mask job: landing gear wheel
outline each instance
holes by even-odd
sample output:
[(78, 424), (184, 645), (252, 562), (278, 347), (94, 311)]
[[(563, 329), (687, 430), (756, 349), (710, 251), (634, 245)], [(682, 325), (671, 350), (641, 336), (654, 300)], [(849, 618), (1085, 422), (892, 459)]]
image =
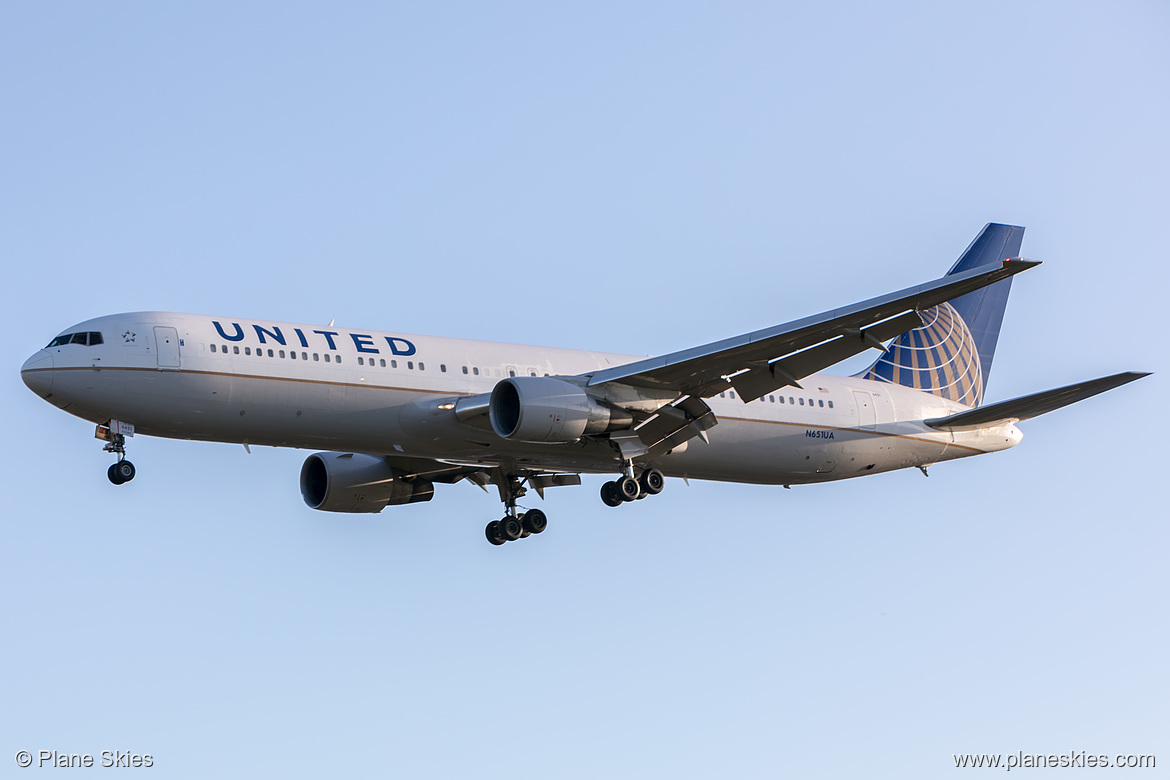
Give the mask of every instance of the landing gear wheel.
[(526, 512), (522, 517), (522, 524), (526, 532), (532, 534), (538, 534), (544, 531), (547, 526), (547, 518), (544, 512), (538, 509), (533, 509)]
[(136, 470), (133, 464), (127, 460), (122, 460), (115, 464), (116, 469), (123, 482), (130, 482), (135, 476)]
[(633, 501), (638, 499), (642, 492), (637, 480), (629, 476), (624, 476), (616, 481), (616, 490), (619, 496), (625, 501)]
[(131, 462), (127, 460), (121, 460), (111, 466), (108, 470), (107, 475), (110, 481), (116, 485), (120, 485), (133, 479), (136, 473), (135, 468)]
[(616, 507), (621, 505), (623, 501), (617, 490), (617, 483), (614, 481), (610, 481), (603, 484), (600, 492), (602, 500), (607, 506)]
[(640, 486), (645, 494), (654, 495), (661, 493), (665, 486), (665, 479), (663, 473), (657, 469), (648, 469), (642, 473), (639, 479)]
[(492, 521), (487, 524), (485, 531), (486, 539), (492, 544), (498, 546), (504, 544), (506, 540), (500, 536), (499, 521)]
[(521, 538), (523, 532), (523, 528), (520, 521), (515, 516), (507, 516), (499, 521), (499, 531), (501, 538), (507, 541), (513, 541)]

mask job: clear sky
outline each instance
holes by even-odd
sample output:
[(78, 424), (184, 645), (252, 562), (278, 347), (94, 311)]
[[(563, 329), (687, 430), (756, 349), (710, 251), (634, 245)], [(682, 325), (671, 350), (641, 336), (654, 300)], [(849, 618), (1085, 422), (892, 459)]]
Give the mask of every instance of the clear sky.
[[(0, 248), (7, 302), (0, 388), (8, 414), (0, 573), (0, 776), (32, 776), (13, 762), (17, 750), (151, 753), (153, 777), (941, 777), (955, 771), (952, 753), (1155, 753), (1159, 767), (1133, 776), (1170, 777), (1167, 459), (1166, 223), (1170, 205), (1170, 9), (1154, 1), (1107, 3), (239, 3), (8, 3), (0, 13)], [(988, 220), (1027, 226), (1023, 253), (1046, 263), (1016, 279), (987, 395), (993, 401), (1122, 370), (1155, 370), (1156, 376), (1024, 425), (1025, 442), (1007, 453), (841, 483), (790, 489), (670, 481), (662, 496), (614, 511), (599, 502), (600, 477), (548, 492), (545, 535), (495, 549), (482, 536), (499, 503), (470, 485), (438, 486), (433, 502), (354, 518), (306, 509), (296, 486), (305, 452), (134, 438), (135, 482), (115, 489), (91, 426), (38, 400), (18, 379), (22, 360), (72, 323), (110, 312), (163, 309), (651, 354), (686, 348), (939, 277)]]

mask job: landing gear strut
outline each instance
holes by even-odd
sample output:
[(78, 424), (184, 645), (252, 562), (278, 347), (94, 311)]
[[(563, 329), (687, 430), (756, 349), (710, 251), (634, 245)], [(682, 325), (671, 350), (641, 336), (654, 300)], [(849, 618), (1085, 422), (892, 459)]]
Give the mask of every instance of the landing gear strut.
[(623, 503), (638, 500), (647, 496), (661, 493), (665, 485), (665, 478), (662, 472), (656, 468), (646, 469), (635, 479), (632, 464), (627, 464), (626, 474), (619, 479), (604, 483), (601, 489), (601, 498), (606, 505), (613, 507), (619, 506)]
[(120, 485), (133, 479), (136, 473), (134, 465), (125, 458), (125, 436), (118, 433), (109, 433), (109, 439), (102, 451), (118, 454), (118, 461), (109, 467), (107, 474), (109, 481), (116, 485)]
[(544, 512), (538, 509), (531, 509), (522, 513), (517, 512), (516, 501), (528, 491), (521, 485), (521, 480), (517, 475), (500, 473), (496, 479), (501, 499), (505, 505), (506, 514), (502, 519), (488, 523), (485, 529), (485, 536), (490, 543), (496, 546), (543, 532), (547, 526), (547, 518)]

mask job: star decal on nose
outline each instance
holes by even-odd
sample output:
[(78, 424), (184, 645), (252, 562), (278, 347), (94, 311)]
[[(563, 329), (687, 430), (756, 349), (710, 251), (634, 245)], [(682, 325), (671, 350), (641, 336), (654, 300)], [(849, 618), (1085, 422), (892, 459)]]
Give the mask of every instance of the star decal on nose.
[(128, 330), (122, 334), (125, 343), (131, 343), (135, 341), (136, 334)]

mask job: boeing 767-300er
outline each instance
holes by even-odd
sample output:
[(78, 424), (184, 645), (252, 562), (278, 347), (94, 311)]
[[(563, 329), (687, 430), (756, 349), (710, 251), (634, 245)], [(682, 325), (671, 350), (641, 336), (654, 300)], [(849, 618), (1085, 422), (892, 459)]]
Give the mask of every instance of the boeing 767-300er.
[[(387, 506), (431, 500), (435, 483), (495, 484), (507, 513), (486, 526), (487, 539), (497, 545), (544, 531), (548, 519), (540, 509), (517, 510), (517, 502), (528, 490), (580, 484), (582, 473), (618, 475), (603, 485), (600, 498), (612, 508), (662, 491), (665, 477), (783, 485), (823, 482), (930, 464), (1013, 447), (1022, 439), (1016, 424), (1147, 375), (1130, 371), (993, 404), (982, 403), (1013, 275), (1039, 264), (1018, 257), (1024, 228), (989, 223), (943, 278), (822, 314), (654, 358), (351, 329), (160, 312), (138, 312), (98, 317), (68, 328), (25, 362), (21, 378), (33, 392), (71, 414), (97, 424), (97, 435), (118, 459), (107, 474), (116, 486), (134, 478), (135, 468), (125, 457), (126, 439), (136, 433), (173, 438), (327, 450), (308, 456), (300, 472), (301, 493), (310, 508), (338, 512), (380, 512)], [(870, 348), (882, 353), (868, 370), (838, 378), (818, 372)]]

